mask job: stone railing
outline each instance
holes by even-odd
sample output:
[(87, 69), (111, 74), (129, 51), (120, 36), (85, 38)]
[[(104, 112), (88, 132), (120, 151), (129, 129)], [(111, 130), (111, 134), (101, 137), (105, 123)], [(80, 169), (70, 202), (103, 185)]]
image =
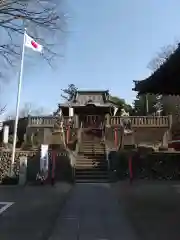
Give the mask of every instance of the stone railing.
[(115, 116), (110, 118), (110, 125), (113, 126), (120, 126), (123, 121), (123, 120), (128, 119), (130, 120), (132, 128), (133, 127), (167, 127), (167, 128), (171, 126), (172, 123), (171, 116), (135, 116), (123, 117)]
[[(53, 128), (57, 120), (57, 118), (52, 116), (32, 116), (28, 118), (28, 127), (44, 127)], [(64, 126), (66, 126), (68, 123), (70, 119), (69, 117), (64, 117), (62, 121), (64, 122)], [(71, 119), (72, 121), (72, 118)]]
[(33, 117), (29, 117), (28, 122), (28, 127), (53, 127), (55, 123), (56, 119), (51, 116), (49, 117), (44, 117), (37, 116)]

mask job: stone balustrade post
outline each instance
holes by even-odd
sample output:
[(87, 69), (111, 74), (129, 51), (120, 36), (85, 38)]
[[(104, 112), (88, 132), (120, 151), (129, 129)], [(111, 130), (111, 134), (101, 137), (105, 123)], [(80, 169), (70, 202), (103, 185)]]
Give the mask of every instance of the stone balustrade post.
[(110, 114), (106, 114), (105, 117), (105, 121), (106, 127), (110, 127)]
[(173, 122), (172, 117), (172, 115), (169, 115), (168, 117), (168, 121), (169, 129), (171, 129), (172, 125), (172, 120)]

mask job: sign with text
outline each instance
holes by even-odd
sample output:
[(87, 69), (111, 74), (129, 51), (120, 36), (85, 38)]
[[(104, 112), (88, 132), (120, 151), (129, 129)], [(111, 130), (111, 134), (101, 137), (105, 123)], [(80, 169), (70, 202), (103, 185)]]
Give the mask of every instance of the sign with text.
[(40, 170), (46, 172), (48, 171), (49, 162), (48, 149), (48, 145), (41, 144), (43, 145), (41, 145), (41, 149), (40, 164)]

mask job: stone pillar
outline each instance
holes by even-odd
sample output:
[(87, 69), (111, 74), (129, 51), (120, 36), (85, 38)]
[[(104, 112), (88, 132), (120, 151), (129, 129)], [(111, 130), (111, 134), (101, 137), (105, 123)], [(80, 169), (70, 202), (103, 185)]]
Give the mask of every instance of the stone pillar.
[(23, 186), (24, 185), (26, 184), (27, 178), (27, 156), (21, 156), (20, 158), (20, 162), (19, 177), (19, 185)]
[(52, 135), (51, 129), (49, 128), (44, 128), (43, 135), (43, 144), (48, 144), (49, 142), (49, 140)]
[(170, 139), (171, 140), (172, 139), (171, 135), (171, 131), (169, 130), (165, 131), (165, 132), (163, 136), (162, 142), (162, 146), (167, 147), (168, 147), (168, 143)]
[(6, 144), (8, 143), (9, 137), (9, 126), (5, 125), (3, 128), (3, 143)]
[(167, 116), (169, 117), (169, 129), (171, 129), (173, 120), (172, 119), (172, 115)]

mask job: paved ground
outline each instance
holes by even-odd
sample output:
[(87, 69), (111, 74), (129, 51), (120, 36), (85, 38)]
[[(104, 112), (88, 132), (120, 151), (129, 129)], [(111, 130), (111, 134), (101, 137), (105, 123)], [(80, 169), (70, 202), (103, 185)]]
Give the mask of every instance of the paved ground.
[(117, 200), (112, 192), (109, 184), (102, 184), (77, 184), (73, 190), (70, 198), (66, 203), (57, 221), (53, 234), (49, 240), (91, 240), (136, 240), (133, 230), (124, 216), (123, 211), (119, 205)]
[[(77, 184), (71, 192), (63, 209), (61, 208), (64, 197), (71, 187), (66, 184), (61, 184), (54, 187), (28, 187), (24, 188), (8, 187), (0, 187), (0, 240), (69, 240), (141, 240), (180, 240), (180, 182), (148, 182), (142, 181), (136, 182), (131, 186), (127, 183), (122, 182), (111, 185), (102, 183), (96, 184)], [(15, 202), (4, 211), (1, 210), (6, 206), (7, 202)]]
[[(56, 185), (55, 187), (47, 186), (29, 186), (24, 188), (10, 187), (6, 187), (0, 186), (0, 240), (44, 240), (48, 239), (53, 229), (55, 223), (59, 215), (62, 203), (65, 197), (70, 189), (70, 185), (61, 183)], [(5, 206), (5, 202), (14, 202), (14, 204), (4, 211), (1, 211), (4, 206)]]
[(116, 193), (120, 203), (125, 209), (126, 215), (131, 222), (138, 235), (140, 239), (147, 240), (180, 240), (180, 182), (164, 181), (139, 181), (130, 186), (128, 182), (120, 182), (113, 185), (114, 192)]

